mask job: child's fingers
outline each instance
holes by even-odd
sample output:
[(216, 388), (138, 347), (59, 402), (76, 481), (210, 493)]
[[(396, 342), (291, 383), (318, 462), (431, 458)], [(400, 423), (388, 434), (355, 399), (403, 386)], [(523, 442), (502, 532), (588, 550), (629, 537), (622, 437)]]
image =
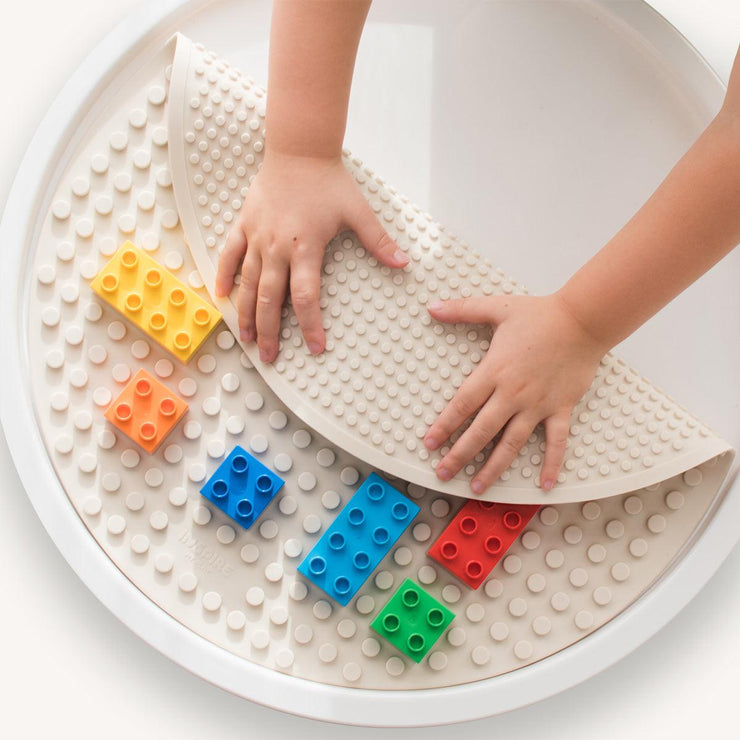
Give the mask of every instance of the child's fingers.
[(290, 290), (292, 304), (303, 333), (306, 344), (310, 352), (315, 355), (321, 353), (325, 347), (325, 334), (322, 324), (321, 312), (319, 303), (320, 297), (320, 277), (323, 249), (299, 246), (294, 250), (290, 273)]
[(432, 450), (436, 449), (457, 429), (485, 403), (492, 394), (494, 389), (490, 371), (483, 362), (462, 385), (455, 395), (429, 429), (424, 438), (424, 443), (427, 448)]
[(546, 447), (540, 477), (540, 486), (546, 491), (551, 490), (557, 479), (564, 456), (570, 427), (570, 412), (560, 412), (545, 420)]
[(232, 287), (235, 275), (240, 261), (244, 255), (247, 248), (247, 238), (241, 226), (238, 222), (229, 232), (224, 248), (220, 256), (218, 266), (215, 285), (216, 295), (220, 297), (227, 296)]
[(471, 481), (471, 488), (474, 493), (481, 494), (500, 477), (516, 458), (529, 437), (537, 422), (522, 414), (518, 414), (509, 421), (500, 440), (496, 445), (487, 461)]
[(409, 257), (400, 249), (383, 228), (367, 202), (362, 195), (358, 193), (358, 197), (353, 211), (348, 219), (348, 224), (355, 232), (365, 248), (383, 264), (393, 268), (401, 268), (409, 264)]
[(511, 296), (483, 296), (478, 297), (455, 299), (443, 301), (435, 301), (427, 306), (428, 311), (435, 319), (447, 323), (489, 323), (500, 324), (506, 317), (513, 300)]
[(257, 339), (261, 361), (270, 363), (274, 360), (278, 353), (281, 311), (288, 283), (288, 264), (274, 260), (269, 264), (263, 263), (257, 294), (256, 319)]
[(261, 260), (259, 252), (256, 247), (247, 250), (242, 266), (241, 279), (237, 297), (237, 305), (241, 341), (250, 342), (256, 338), (255, 315), (257, 292), (261, 269)]
[(497, 400), (495, 393), (478, 413), (472, 423), (455, 443), (449, 453), (441, 460), (436, 469), (437, 476), (442, 480), (449, 480), (470, 460), (488, 444), (505, 425), (512, 415), (512, 408)]

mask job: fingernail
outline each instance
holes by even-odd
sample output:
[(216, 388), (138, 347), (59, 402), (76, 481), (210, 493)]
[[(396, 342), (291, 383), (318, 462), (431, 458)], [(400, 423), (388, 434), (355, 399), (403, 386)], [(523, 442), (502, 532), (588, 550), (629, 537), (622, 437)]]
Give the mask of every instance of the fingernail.
[(485, 484), (478, 480), (472, 481), (471, 487), (472, 491), (477, 494), (480, 494), (484, 492), (486, 488)]
[(433, 301), (427, 305), (427, 309), (430, 311), (437, 311), (441, 309), (442, 307), (442, 302), (440, 301), (437, 300)]
[(439, 446), (439, 442), (433, 437), (428, 437), (424, 439), (424, 443), (427, 448), (431, 450), (435, 450)]
[(451, 477), (450, 471), (445, 467), (437, 467), (437, 477), (444, 481), (448, 481)]
[(398, 249), (394, 252), (393, 257), (394, 261), (398, 262), (404, 265), (408, 264), (409, 258), (407, 254), (401, 249)]
[(241, 340), (245, 342), (249, 342), (249, 336), (247, 331), (245, 330), (241, 330), (240, 332), (240, 336)]
[(309, 350), (312, 355), (316, 355), (321, 353), (322, 349), (321, 345), (317, 342), (308, 342), (307, 346)]
[(554, 482), (550, 479), (548, 479), (543, 482), (542, 486), (545, 491), (549, 491), (553, 488)]
[(272, 358), (272, 351), (264, 348), (260, 348), (259, 352), (260, 356), (260, 360), (267, 363), (271, 362)]

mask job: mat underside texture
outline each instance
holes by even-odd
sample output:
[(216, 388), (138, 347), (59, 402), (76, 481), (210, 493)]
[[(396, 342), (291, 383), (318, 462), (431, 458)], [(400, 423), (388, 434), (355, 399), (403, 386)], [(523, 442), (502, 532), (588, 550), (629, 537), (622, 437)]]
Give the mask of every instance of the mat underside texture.
[[(292, 305), (284, 309), (279, 355), (274, 364), (261, 363), (255, 343), (244, 344), (244, 350), (274, 392), (304, 421), (343, 449), (374, 466), (413, 483), (460, 496), (470, 496), (469, 479), (489, 454), (491, 444), (447, 484), (437, 479), (433, 469), (450, 445), (431, 453), (423, 446), (423, 435), (488, 349), (491, 329), (474, 325), (443, 325), (431, 319), (425, 306), (433, 300), (469, 296), (525, 293), (525, 289), (395, 191), (353, 155), (345, 151), (344, 161), (385, 228), (410, 258), (410, 264), (400, 272), (378, 265), (351, 231), (339, 235), (328, 245), (321, 274), (321, 306), (327, 329), (327, 349), (316, 357), (307, 350)], [(555, 489), (547, 494), (537, 486), (545, 439), (539, 426), (515, 462), (482, 498), (523, 503), (555, 503), (599, 499), (656, 484), (729, 450), (730, 446), (621, 360), (609, 354), (603, 360), (592, 384), (574, 411), (564, 464)], [(236, 287), (228, 299), (217, 299), (213, 291), (219, 250), (238, 215), (251, 178), (258, 172), (264, 149), (265, 92), (223, 60), (178, 35), (171, 81), (168, 121), (174, 193), (190, 249), (211, 296), (237, 338)], [(733, 455), (723, 457), (728, 470)]]

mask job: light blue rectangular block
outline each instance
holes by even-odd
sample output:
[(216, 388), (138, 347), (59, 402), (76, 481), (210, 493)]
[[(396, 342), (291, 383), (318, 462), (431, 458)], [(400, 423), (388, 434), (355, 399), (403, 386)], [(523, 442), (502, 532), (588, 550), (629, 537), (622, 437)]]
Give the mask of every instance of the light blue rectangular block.
[(300, 564), (297, 570), (342, 605), (346, 605), (357, 592), (410, 523), (419, 512), (419, 507), (373, 472), (363, 483), (337, 516), (331, 525)]

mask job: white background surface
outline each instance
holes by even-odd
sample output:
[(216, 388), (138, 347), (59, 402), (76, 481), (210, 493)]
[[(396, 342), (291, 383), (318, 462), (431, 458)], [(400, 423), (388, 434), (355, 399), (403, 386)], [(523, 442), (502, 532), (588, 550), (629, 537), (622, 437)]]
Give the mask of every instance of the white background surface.
[[(0, 520), (0, 554), (3, 576), (0, 615), (0, 702), (3, 730), (13, 737), (93, 737), (222, 738), (238, 736), (372, 737), (381, 731), (342, 728), (282, 715), (229, 695), (186, 673), (135, 637), (98, 603), (63, 560), (38, 521), (17, 477), (3, 440), (0, 444), (0, 493), (4, 510)], [(653, 640), (614, 667), (582, 685), (540, 704), (500, 717), (468, 724), (464, 729), (467, 737), (630, 738), (737, 737), (736, 696), (740, 678), (740, 553), (737, 549), (696, 600)], [(27, 0), (16, 5), (0, 27), (0, 82), (6, 103), (0, 121), (0, 203), (4, 200), (33, 130), (68, 76), (113, 25), (139, 4), (137, 0), (113, 0), (109, 2)], [(679, 28), (726, 80), (740, 37), (740, 4), (733, 0), (657, 0), (652, 4)], [(452, 728), (404, 731), (404, 737), (447, 737)], [(400, 735), (402, 731), (384, 731), (387, 736)]]

